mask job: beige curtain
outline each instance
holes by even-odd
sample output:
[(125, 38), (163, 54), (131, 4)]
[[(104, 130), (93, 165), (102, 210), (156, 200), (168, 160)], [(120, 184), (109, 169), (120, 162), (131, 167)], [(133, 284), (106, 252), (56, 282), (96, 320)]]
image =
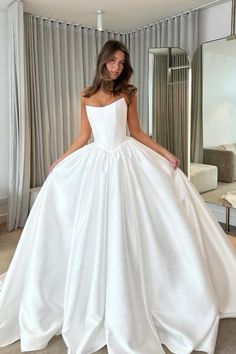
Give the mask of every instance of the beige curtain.
[(152, 137), (160, 144), (168, 149), (170, 148), (168, 137), (168, 132), (170, 128), (168, 124), (167, 115), (167, 80), (168, 60), (168, 56), (164, 55), (159, 55), (161, 56), (154, 55), (153, 76), (153, 97), (152, 102), (153, 122)]
[(29, 185), (29, 157), (30, 153), (29, 148), (29, 117), (26, 103), (27, 91), (25, 76), (24, 38), (23, 17), (23, 2), (15, 1), (8, 6), (8, 27), (9, 49), (9, 76), (10, 98), (10, 113), (9, 117), (10, 123), (10, 150), (9, 173), (8, 217), (7, 225), (8, 231), (15, 229), (19, 226), (23, 226), (28, 213)]
[[(172, 55), (170, 51), (169, 55), (164, 55), (161, 53), (154, 56), (153, 79), (153, 137), (162, 145), (174, 154), (179, 157), (181, 169), (187, 174), (188, 172), (188, 112), (189, 96), (188, 92), (189, 84), (189, 63), (186, 54), (178, 54)], [(169, 71), (169, 66), (177, 68), (177, 69)], [(171, 66), (169, 63), (171, 60)]]
[(203, 132), (202, 109), (202, 47), (201, 45), (195, 53), (192, 63), (192, 93), (191, 116), (191, 162), (199, 163), (203, 163)]
[(189, 68), (181, 68), (181, 66), (189, 66), (188, 59), (185, 54), (178, 54), (172, 56), (172, 65), (175, 67), (180, 67), (179, 69), (171, 71), (171, 76), (168, 85), (168, 113), (169, 129), (168, 131), (170, 151), (180, 158), (180, 167), (187, 175), (188, 171), (188, 115), (189, 93), (188, 94), (189, 82), (188, 78)]

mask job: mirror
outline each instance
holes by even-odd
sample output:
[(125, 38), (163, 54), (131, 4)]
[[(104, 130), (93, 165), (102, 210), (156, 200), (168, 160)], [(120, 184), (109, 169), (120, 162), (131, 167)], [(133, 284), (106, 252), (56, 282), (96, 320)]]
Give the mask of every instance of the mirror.
[(189, 176), (189, 139), (190, 103), (190, 95), (191, 79), (189, 59), (184, 51), (179, 48), (151, 48), (149, 51), (149, 135), (160, 144), (180, 159), (180, 167), (187, 176)]
[(236, 40), (230, 40), (222, 39), (203, 44), (195, 54), (192, 63), (192, 99), (191, 122), (191, 150), (190, 179), (201, 194), (205, 201), (211, 204), (222, 205), (222, 196), (231, 191), (236, 190), (236, 87), (235, 83), (236, 71)]

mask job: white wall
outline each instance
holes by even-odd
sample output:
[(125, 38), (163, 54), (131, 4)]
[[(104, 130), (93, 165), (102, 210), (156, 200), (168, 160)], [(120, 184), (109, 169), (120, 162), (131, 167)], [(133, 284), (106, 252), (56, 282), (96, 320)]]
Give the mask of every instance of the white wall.
[[(203, 147), (209, 147), (222, 144), (232, 143), (236, 143), (236, 87), (235, 83), (236, 73), (236, 56), (227, 55), (224, 53), (217, 53), (204, 50), (204, 45), (203, 48), (203, 127), (204, 125), (203, 134)], [(236, 46), (236, 43), (227, 40), (227, 43)]]
[[(224, 1), (219, 4), (200, 10), (199, 19), (200, 34), (199, 32), (200, 43), (209, 42), (203, 46), (203, 118), (204, 130), (203, 143), (204, 147), (214, 146), (219, 144), (232, 143), (236, 142), (236, 126), (235, 122), (236, 110), (236, 88), (234, 80), (236, 76), (236, 60), (235, 53), (231, 53), (227, 54), (228, 50), (228, 46), (236, 46), (236, 41), (228, 41), (224, 40), (215, 42), (215, 40), (227, 37), (231, 31), (231, 10), (232, 2), (231, 1)], [(224, 47), (222, 42), (225, 42)]]
[(199, 12), (199, 40), (200, 44), (213, 40), (226, 37), (230, 34), (231, 28), (231, 0), (227, 1), (224, 1), (220, 3), (210, 7), (204, 8)]
[(8, 43), (7, 35), (8, 37), (7, 13), (0, 10), (0, 223), (5, 222), (6, 218), (7, 203), (8, 187), (8, 179), (9, 157), (9, 98), (8, 75)]

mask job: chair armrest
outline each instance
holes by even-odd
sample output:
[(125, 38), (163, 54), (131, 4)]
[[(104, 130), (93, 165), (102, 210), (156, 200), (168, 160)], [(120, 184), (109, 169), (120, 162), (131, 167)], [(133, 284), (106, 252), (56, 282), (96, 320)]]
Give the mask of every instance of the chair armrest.
[(236, 154), (232, 151), (226, 150), (222, 150), (206, 148), (203, 151), (203, 160), (204, 164), (214, 165), (217, 166), (218, 170), (218, 180), (224, 182), (231, 182), (235, 180), (236, 178)]

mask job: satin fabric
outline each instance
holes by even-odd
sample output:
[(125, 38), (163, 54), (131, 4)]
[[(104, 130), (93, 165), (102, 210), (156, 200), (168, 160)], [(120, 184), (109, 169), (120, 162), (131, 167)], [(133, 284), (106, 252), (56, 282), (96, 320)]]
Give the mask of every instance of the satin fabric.
[(226, 236), (194, 187), (179, 168), (175, 170), (165, 158), (126, 134), (127, 124), (127, 109), (125, 98), (104, 107), (86, 107), (95, 141), (79, 149), (60, 162), (48, 176), (32, 208), (0, 292), (0, 346), (5, 346), (21, 338), (22, 352), (43, 349), (54, 335), (61, 333), (68, 349), (68, 354), (90, 354), (107, 344), (108, 354), (163, 354), (162, 342), (175, 354), (190, 354), (194, 349), (213, 354), (215, 346), (220, 318), (236, 317), (236, 254)]

